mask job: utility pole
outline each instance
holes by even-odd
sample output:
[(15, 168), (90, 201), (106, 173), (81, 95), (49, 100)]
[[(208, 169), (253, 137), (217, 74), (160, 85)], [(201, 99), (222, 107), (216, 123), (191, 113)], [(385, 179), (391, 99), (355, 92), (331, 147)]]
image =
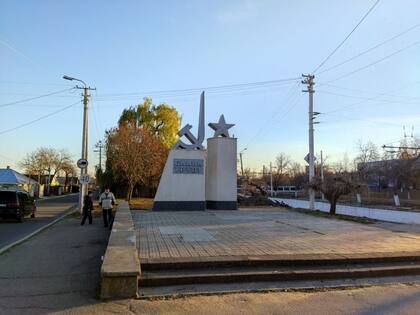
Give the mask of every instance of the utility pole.
[[(320, 113), (314, 113), (313, 108), (313, 98), (314, 88), (313, 90), (314, 84), (314, 77), (316, 76), (310, 74), (306, 75), (301, 74), (303, 78), (302, 83), (307, 85), (307, 90), (303, 90), (303, 92), (308, 92), (309, 96), (309, 155), (309, 183), (313, 180), (315, 174), (314, 163), (314, 126), (313, 128), (315, 116)], [(315, 210), (315, 192), (311, 187), (309, 190), (309, 206), (311, 210)]]
[[(321, 166), (319, 167), (321, 167), (320, 171), (321, 181), (323, 184), (324, 180), (324, 171), (323, 156), (323, 152), (321, 149), (320, 154), (321, 163), (320, 161)], [(322, 193), (322, 200), (324, 200), (324, 193)]]
[(270, 162), (270, 181), (271, 193), (271, 197), (273, 197), (273, 184), (272, 169), (272, 162)]
[[(83, 87), (76, 85), (75, 89), (79, 89), (83, 90), (83, 121), (82, 144), (82, 154), (81, 158), (87, 161), (88, 159), (88, 106), (90, 94), (89, 93), (90, 90), (97, 90), (94, 88), (88, 87), (84, 81), (65, 75), (64, 74), (63, 79), (73, 81), (77, 81), (82, 83)], [(79, 206), (80, 212), (82, 212), (84, 196), (87, 194), (88, 184), (80, 184), (79, 199)], [(87, 176), (87, 167), (81, 169), (80, 173), (81, 178)]]
[(95, 146), (97, 149), (93, 151), (99, 153), (99, 165), (98, 169), (102, 170), (102, 150), (104, 147), (104, 143), (103, 145), (102, 140), (99, 140), (97, 144)]
[(240, 151), (239, 156), (240, 156), (241, 172), (242, 177), (244, 177), (243, 161), (242, 154), (243, 156), (243, 152), (247, 150), (247, 148), (244, 148), (244, 149)]
[(239, 153), (240, 157), (241, 171), (242, 178), (244, 175), (243, 163), (242, 154), (244, 153), (241, 152)]

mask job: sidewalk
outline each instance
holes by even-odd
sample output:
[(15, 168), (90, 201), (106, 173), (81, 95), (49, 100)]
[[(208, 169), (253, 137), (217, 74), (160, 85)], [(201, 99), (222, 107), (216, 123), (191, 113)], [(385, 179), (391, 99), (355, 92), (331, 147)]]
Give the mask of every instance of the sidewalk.
[[(410, 224), (420, 224), (420, 212), (415, 212), (375, 208), (362, 207), (356, 206), (352, 206), (337, 204), (336, 210), (337, 214), (341, 214), (359, 217), (365, 217), (380, 220), (399, 223)], [(283, 202), (294, 208), (298, 208), (309, 209), (309, 201), (305, 200), (292, 199), (280, 198), (270, 198), (282, 202)], [(315, 209), (325, 212), (329, 212), (329, 208), (330, 206), (328, 202), (315, 202)]]
[(99, 281), (99, 275), (101, 263), (101, 257), (104, 253), (108, 241), (109, 229), (104, 229), (100, 218), (94, 218), (94, 225), (80, 226), (79, 218), (69, 217), (20, 245), (11, 249), (0, 256), (0, 314), (45, 314), (55, 311), (64, 310), (83, 305), (89, 305), (97, 303), (96, 292)]

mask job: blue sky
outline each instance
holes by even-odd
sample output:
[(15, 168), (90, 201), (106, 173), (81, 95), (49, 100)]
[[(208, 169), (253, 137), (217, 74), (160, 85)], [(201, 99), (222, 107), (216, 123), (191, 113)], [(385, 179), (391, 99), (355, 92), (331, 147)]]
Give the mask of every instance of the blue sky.
[[(373, 4), (375, 0), (331, 1), (259, 1), (255, 0), (217, 1), (4, 1), (0, 5), (0, 167), (15, 166), (29, 152), (40, 146), (68, 149), (76, 159), (80, 156), (82, 119), (82, 105), (78, 104), (60, 113), (11, 132), (2, 132), (79, 101), (81, 91), (70, 91), (37, 100), (1, 107), (7, 103), (72, 87), (71, 83), (60, 78), (65, 74), (80, 78), (98, 89), (92, 95), (89, 114), (90, 120), (89, 140), (91, 165), (97, 164), (97, 155), (92, 152), (93, 144), (103, 137), (104, 130), (115, 125), (122, 110), (141, 101), (144, 96), (152, 96), (156, 103), (166, 102), (176, 107), (183, 117), (183, 123), (197, 124), (199, 91), (158, 93), (153, 91), (176, 90), (293, 78), (312, 71), (344, 38)], [(346, 153), (353, 158), (358, 139), (371, 140), (380, 145), (402, 138), (404, 125), (416, 134), (420, 132), (419, 106), (420, 102), (420, 45), (414, 45), (420, 38), (420, 27), (416, 27), (405, 34), (352, 61), (315, 76), (315, 110), (325, 114), (319, 116), (320, 124), (316, 126), (316, 152), (323, 150), (331, 161), (340, 160)], [(223, 112), (228, 123), (236, 123), (232, 131), (239, 140), (239, 149), (248, 148), (244, 157), (245, 166), (257, 169), (273, 160), (279, 152), (284, 152), (303, 164), (303, 158), (307, 152), (307, 94), (301, 92), (303, 87), (295, 80), (249, 89), (208, 89), (206, 99), (206, 122), (216, 121)], [(368, 17), (320, 71), (342, 62), (420, 23), (420, 3), (416, 1), (381, 0)], [(351, 72), (382, 59), (386, 59), (363, 70)], [(403, 49), (389, 58), (384, 57)], [(212, 135), (208, 127), (205, 135)]]

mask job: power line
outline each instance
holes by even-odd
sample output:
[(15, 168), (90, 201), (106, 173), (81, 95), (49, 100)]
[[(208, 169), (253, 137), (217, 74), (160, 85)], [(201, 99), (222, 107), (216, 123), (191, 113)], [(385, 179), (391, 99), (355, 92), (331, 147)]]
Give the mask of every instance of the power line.
[(326, 94), (332, 95), (349, 98), (366, 100), (367, 101), (373, 101), (389, 103), (400, 104), (416, 105), (420, 104), (420, 103), (416, 102), (407, 102), (395, 100), (382, 99), (378, 99), (378, 97), (382, 96), (383, 94), (376, 97), (370, 97), (356, 96), (343, 94), (331, 92), (323, 90), (319, 90), (317, 91)]
[(338, 49), (342, 46), (353, 33), (366, 18), (377, 5), (378, 4), (380, 0), (376, 0), (376, 1), (362, 18), (351, 31), (337, 47), (320, 63), (312, 73), (316, 75), (316, 71), (324, 65), (331, 57), (331, 56), (335, 54)]
[(19, 129), (27, 126), (54, 115), (64, 111), (80, 103), (80, 101), (78, 101), (65, 107), (50, 113), (33, 120), (22, 124), (12, 128), (1, 131), (0, 130), (0, 135)]
[(379, 47), (384, 45), (397, 38), (400, 37), (405, 34), (420, 26), (420, 23), (417, 24), (384, 41), (374, 46), (359, 53), (352, 57), (334, 65), (329, 68), (326, 69), (319, 72), (318, 71), (318, 75), (336, 68), (349, 62)]
[[(289, 87), (292, 84), (287, 84), (275, 86), (265, 86), (261, 88), (257, 89), (247, 89), (235, 90), (227, 91), (207, 92), (207, 97), (217, 97), (234, 96), (238, 95), (243, 96), (248, 95), (252, 95), (260, 93), (276, 92), (280, 89)], [(148, 96), (153, 98), (154, 100), (159, 99), (174, 99), (172, 98), (180, 99), (178, 98), (192, 100), (196, 99), (197, 92), (193, 93), (183, 94), (176, 94), (156, 95), (148, 94)], [(134, 101), (138, 101), (140, 96), (127, 96), (129, 97), (105, 98), (101, 98), (95, 100), (101, 102), (113, 102)]]
[(2, 39), (0, 39), (0, 44), (1, 44), (6, 47), (12, 51), (16, 53), (25, 59), (30, 63), (35, 66), (40, 68), (44, 71), (47, 72), (52, 73), (52, 71), (44, 66), (36, 62), (31, 58), (27, 55), (18, 49), (13, 46), (9, 43)]
[(134, 95), (132, 96), (141, 95), (150, 95), (165, 94), (188, 93), (186, 94), (201, 92), (203, 89), (207, 92), (215, 92), (219, 90), (228, 89), (238, 89), (243, 88), (245, 89), (250, 88), (248, 89), (256, 88), (267, 85), (296, 81), (300, 79), (298, 76), (294, 78), (289, 78), (273, 80), (268, 81), (264, 81), (245, 83), (225, 85), (213, 86), (203, 87), (184, 89), (162, 90), (158, 91), (150, 91), (125, 93), (103, 94), (99, 94), (99, 97), (110, 96), (127, 96)]
[(385, 145), (391, 145), (395, 143), (396, 142), (400, 142), (404, 140), (406, 138), (401, 138), (400, 136), (400, 138), (390, 141), (386, 142)]
[(92, 113), (94, 124), (94, 131), (97, 139), (99, 139), (100, 138), (99, 133), (99, 131), (97, 119), (96, 110), (94, 106), (91, 106)]
[(53, 92), (46, 94), (41, 95), (34, 97), (29, 98), (16, 101), (8, 103), (2, 104), (0, 104), (0, 107), (4, 107), (13, 105), (30, 101), (46, 97), (62, 93), (66, 91), (70, 91), (72, 89), (67, 89), (69, 88)]
[(66, 86), (70, 87), (72, 86), (67, 84), (49, 83), (35, 82), (17, 81), (0, 81), (0, 84), (6, 84), (27, 85), (44, 86)]
[(416, 45), (420, 44), (420, 40), (419, 40), (392, 53), (380, 59), (370, 63), (357, 69), (338, 77), (332, 80), (325, 82), (328, 83), (334, 82), (336, 81), (349, 76), (363, 70), (368, 68), (381, 62), (392, 57), (393, 56), (410, 48)]
[[(330, 111), (326, 112), (324, 112), (324, 114), (328, 114), (343, 110), (348, 108), (357, 106), (365, 103), (368, 102), (368, 100), (362, 100), (362, 101), (347, 105), (339, 107)], [(377, 95), (376, 96), (369, 99), (369, 101), (379, 100), (378, 99), (382, 96), (383, 96), (387, 94), (387, 92), (383, 92), (385, 93), (377, 93)], [(391, 93), (399, 91), (404, 89), (413, 84), (407, 84), (403, 86), (403, 87), (392, 90)], [(321, 85), (329, 85), (331, 84), (325, 83)], [(416, 84), (418, 84), (418, 82), (413, 83)], [(344, 88), (347, 89), (349, 88)]]
[(321, 113), (322, 115), (326, 115), (335, 117), (342, 118), (345, 120), (361, 121), (375, 124), (379, 124), (384, 125), (384, 124), (393, 126), (402, 127), (400, 126), (402, 125), (389, 122), (383, 122), (366, 119), (352, 117), (339, 115), (328, 113)]
[(11, 159), (11, 158), (6, 156), (2, 154), (0, 154), (0, 158), (2, 158), (11, 162), (15, 162), (15, 160)]
[[(367, 94), (373, 94), (377, 96), (386, 96), (398, 98), (401, 98), (409, 100), (419, 99), (420, 97), (418, 96), (399, 95), (387, 93), (383, 93), (376, 91), (370, 91), (359, 89), (345, 87), (327, 83), (322, 83), (324, 84), (320, 84), (320, 86), (328, 86), (334, 88), (345, 90), (349, 91), (362, 93)], [(410, 86), (416, 85), (420, 83), (420, 81), (416, 81), (408, 84), (403, 87), (403, 88), (395, 90), (393, 91), (396, 91), (404, 89)]]
[[(286, 110), (282, 112), (283, 108), (278, 108), (263, 125), (255, 134), (251, 139), (245, 146), (245, 147), (249, 147), (251, 143), (253, 143), (255, 139), (263, 133), (265, 134), (269, 129), (271, 124), (275, 121), (276, 122), (281, 121), (298, 103), (300, 94), (298, 93), (298, 89), (296, 89), (299, 85), (299, 83), (295, 84), (297, 85), (292, 86), (292, 87), (287, 94), (283, 103), (288, 103), (289, 99), (290, 101), (290, 105)], [(277, 120), (276, 119), (278, 114), (279, 114), (282, 113), (284, 114)]]

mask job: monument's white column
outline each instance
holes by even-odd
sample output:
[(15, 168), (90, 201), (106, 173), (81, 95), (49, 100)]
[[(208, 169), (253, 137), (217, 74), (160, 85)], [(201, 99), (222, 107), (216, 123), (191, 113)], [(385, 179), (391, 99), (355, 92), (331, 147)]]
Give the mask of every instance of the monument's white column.
[(227, 210), (237, 209), (237, 139), (228, 137), (215, 137), (207, 139), (207, 156), (206, 179), (206, 204), (208, 209)]
[(169, 154), (154, 200), (153, 211), (174, 211), (197, 210), (205, 210), (206, 205), (205, 198), (205, 186), (206, 150), (196, 150), (172, 149)]

